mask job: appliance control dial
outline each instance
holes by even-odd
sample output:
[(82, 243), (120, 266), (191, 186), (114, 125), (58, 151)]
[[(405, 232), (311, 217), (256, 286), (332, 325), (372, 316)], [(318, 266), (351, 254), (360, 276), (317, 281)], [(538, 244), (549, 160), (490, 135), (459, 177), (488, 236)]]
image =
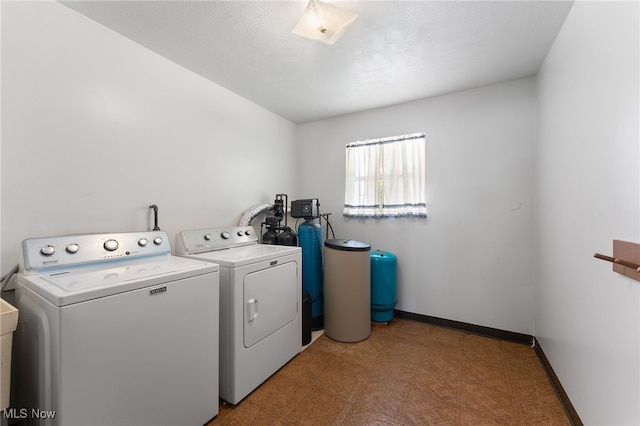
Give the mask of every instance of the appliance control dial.
[(251, 230), (246, 230), (245, 233), (245, 235), (250, 236), (252, 234)]
[(160, 237), (155, 237), (153, 241), (155, 245), (161, 245), (163, 241), (164, 240)]
[(212, 235), (208, 233), (209, 234), (205, 234), (204, 237), (204, 238), (206, 241), (210, 241), (212, 239)]
[(108, 251), (114, 251), (119, 247), (119, 243), (114, 239), (110, 239), (106, 241), (105, 241), (103, 245), (104, 248)]
[(237, 234), (240, 238), (241, 237), (244, 235), (244, 232), (240, 230), (240, 231), (237, 232)]
[(224, 231), (221, 233), (221, 237), (226, 240), (230, 238), (230, 235), (228, 231)]
[(79, 245), (74, 243), (67, 245), (66, 250), (68, 253), (73, 254), (77, 253), (79, 250)]
[(49, 245), (42, 247), (40, 251), (42, 252), (40, 253), (46, 256), (50, 256), (54, 254), (55, 252), (55, 247), (51, 246), (52, 245)]
[(145, 238), (141, 238), (140, 240), (139, 238), (138, 244), (140, 247), (144, 247), (148, 244), (148, 240)]

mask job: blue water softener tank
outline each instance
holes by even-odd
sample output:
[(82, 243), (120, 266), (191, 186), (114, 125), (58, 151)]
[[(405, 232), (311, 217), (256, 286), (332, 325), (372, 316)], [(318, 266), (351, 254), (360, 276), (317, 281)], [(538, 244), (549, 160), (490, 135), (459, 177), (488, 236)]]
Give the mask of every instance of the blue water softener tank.
[(307, 292), (311, 298), (311, 324), (312, 330), (319, 330), (323, 328), (324, 324), (324, 299), (322, 286), (323, 282), (322, 257), (322, 231), (321, 226), (315, 219), (305, 219), (305, 221), (298, 226), (298, 244), (302, 249), (302, 283), (303, 291)]
[(376, 250), (371, 252), (370, 256), (371, 264), (371, 320), (375, 322), (388, 322), (392, 320), (393, 316), (393, 310), (397, 303), (397, 258), (393, 253)]

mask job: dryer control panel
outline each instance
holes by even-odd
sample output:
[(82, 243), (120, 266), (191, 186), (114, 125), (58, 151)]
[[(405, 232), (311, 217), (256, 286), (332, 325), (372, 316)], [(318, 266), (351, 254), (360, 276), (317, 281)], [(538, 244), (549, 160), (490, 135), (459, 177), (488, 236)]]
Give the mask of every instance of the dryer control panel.
[(22, 255), (20, 261), (20, 267), (25, 275), (30, 275), (61, 268), (66, 268), (95, 263), (100, 264), (106, 262), (129, 258), (148, 256), (168, 255), (172, 252), (167, 234), (163, 231), (143, 231), (141, 232), (90, 234), (80, 234), (64, 236), (45, 237), (25, 239), (22, 243)]
[(253, 244), (257, 244), (258, 240), (258, 236), (252, 226), (237, 226), (239, 227), (215, 228), (208, 228), (182, 231), (176, 235), (175, 252), (179, 255), (200, 253), (209, 251), (220, 250)]

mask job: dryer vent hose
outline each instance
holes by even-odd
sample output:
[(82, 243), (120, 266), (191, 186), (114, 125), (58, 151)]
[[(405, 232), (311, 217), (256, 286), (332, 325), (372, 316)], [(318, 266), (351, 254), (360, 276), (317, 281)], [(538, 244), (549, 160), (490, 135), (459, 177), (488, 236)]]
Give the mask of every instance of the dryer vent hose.
[(267, 203), (262, 203), (252, 207), (247, 211), (243, 214), (239, 222), (239, 226), (249, 226), (252, 220), (259, 214), (265, 211), (273, 210), (273, 204)]

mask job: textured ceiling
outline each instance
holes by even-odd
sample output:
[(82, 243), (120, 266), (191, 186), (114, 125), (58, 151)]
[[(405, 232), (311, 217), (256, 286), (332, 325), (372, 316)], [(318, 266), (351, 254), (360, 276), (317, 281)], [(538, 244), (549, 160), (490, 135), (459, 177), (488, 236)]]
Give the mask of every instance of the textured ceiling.
[(306, 7), (306, 1), (61, 1), (71, 8), (161, 55), (295, 123), (304, 123), (363, 110), (386, 106), (499, 82), (535, 75), (571, 8), (572, 1), (328, 1), (359, 15), (343, 37), (333, 46), (303, 38), (290, 32)]

